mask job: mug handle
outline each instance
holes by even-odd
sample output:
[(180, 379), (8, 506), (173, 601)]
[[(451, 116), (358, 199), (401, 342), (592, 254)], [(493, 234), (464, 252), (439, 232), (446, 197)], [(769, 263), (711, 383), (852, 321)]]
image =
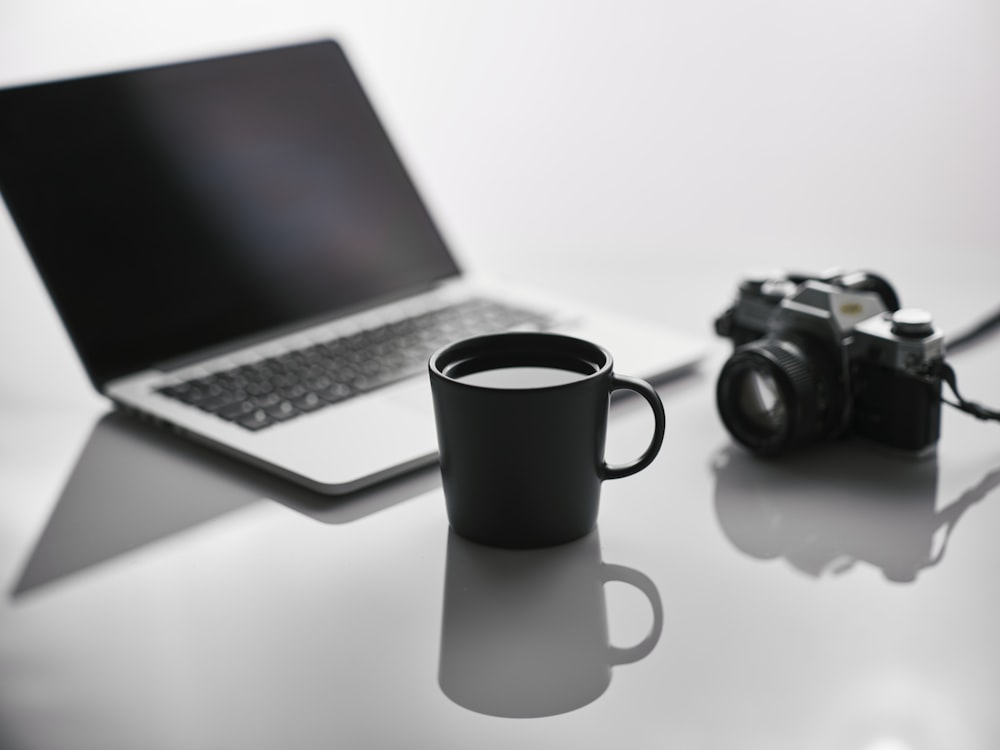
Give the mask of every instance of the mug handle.
[(652, 606), (653, 616), (653, 623), (649, 633), (641, 642), (631, 647), (624, 648), (609, 646), (611, 666), (633, 663), (648, 655), (656, 645), (662, 632), (663, 620), (662, 602), (655, 584), (644, 574), (636, 570), (620, 565), (604, 563), (603, 568), (603, 584), (613, 581), (629, 584), (640, 590), (647, 598)]
[(646, 450), (638, 459), (623, 465), (610, 466), (606, 462), (602, 462), (602, 479), (616, 479), (632, 475), (645, 468), (654, 460), (661, 447), (665, 432), (665, 415), (662, 403), (656, 391), (651, 385), (640, 379), (620, 375), (612, 374), (612, 384), (611, 391), (620, 390), (631, 390), (642, 396), (652, 408), (655, 422), (653, 436), (650, 444)]

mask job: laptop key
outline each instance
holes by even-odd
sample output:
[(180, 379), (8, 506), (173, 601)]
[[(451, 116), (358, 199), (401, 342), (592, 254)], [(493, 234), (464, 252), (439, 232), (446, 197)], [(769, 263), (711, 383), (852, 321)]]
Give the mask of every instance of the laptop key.
[(315, 393), (310, 392), (299, 398), (293, 399), (292, 403), (300, 412), (309, 412), (321, 408), (327, 403)]
[(263, 409), (258, 409), (236, 421), (241, 426), (254, 431), (267, 427), (275, 423), (275, 420), (271, 417)]
[(354, 390), (345, 384), (339, 383), (323, 389), (316, 392), (316, 395), (325, 402), (329, 404), (336, 403), (350, 397), (355, 394)]
[(272, 391), (272, 392), (251, 398), (250, 400), (256, 408), (267, 410), (275, 406), (283, 400), (280, 395)]
[(235, 421), (254, 412), (257, 407), (250, 401), (238, 401), (230, 404), (215, 412), (220, 417), (228, 421)]
[(272, 418), (277, 421), (285, 421), (299, 415), (299, 410), (289, 401), (282, 401), (264, 410)]

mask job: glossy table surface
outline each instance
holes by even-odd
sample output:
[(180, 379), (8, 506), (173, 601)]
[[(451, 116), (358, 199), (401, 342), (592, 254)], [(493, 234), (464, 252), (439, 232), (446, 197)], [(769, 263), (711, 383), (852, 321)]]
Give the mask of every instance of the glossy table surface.
[[(1000, 165), (996, 15), (989, 4), (957, 3), (945, 14), (923, 6), (911, 15), (796, 17), (793, 35), (785, 6), (765, 2), (755, 38), (704, 9), (630, 10), (612, 18), (583, 9), (564, 34), (565, 5), (515, 10), (512, 17), (445, 4), (412, 23), (425, 39), (381, 38), (380, 17), (345, 4), (341, 20), (325, 4), (302, 2), (279, 32), (342, 31), (436, 213), (476, 266), (705, 337), (710, 354), (694, 374), (658, 385), (668, 420), (663, 452), (647, 471), (604, 485), (598, 529), (579, 543), (530, 552), (505, 552), (469, 544), (450, 534), (436, 468), (340, 500), (318, 497), (118, 414), (90, 388), (6, 213), (0, 223), (0, 344), (11, 354), (0, 367), (0, 745), (4, 750), (288, 748), (725, 748), (783, 750), (993, 750), (1000, 746), (1000, 605), (1000, 428), (945, 407), (938, 451), (923, 461), (900, 458), (856, 440), (830, 444), (779, 461), (761, 462), (733, 445), (717, 416), (713, 389), (729, 348), (710, 329), (748, 267), (873, 268), (890, 277), (906, 303), (930, 309), (946, 332), (960, 329), (996, 304), (1000, 238), (995, 209)], [(49, 1), (68, 14), (8, 13), (3, 76), (9, 82), (243, 45), (263, 39), (279, 12), (194, 2), (159, 24), (194, 35), (99, 35), (110, 17), (141, 27), (129, 4), (103, 4), (86, 20)], [(965, 396), (997, 407), (1000, 341), (995, 336), (951, 357)], [(637, 66), (643, 71), (615, 99), (641, 127), (604, 155), (588, 146), (623, 124), (607, 113), (583, 118), (591, 90), (577, 85), (570, 58), (605, 96)], [(652, 420), (642, 402), (625, 399), (611, 409), (608, 458), (625, 460), (646, 445)], [(693, 89), (679, 75), (666, 81), (690, 122), (638, 92), (656, 90), (675, 55), (687, 61)], [(515, 31), (527, 63), (516, 69), (485, 63)], [(598, 61), (584, 54), (588, 41), (605, 32), (617, 55)], [(843, 112), (873, 115), (865, 130), (828, 116), (830, 98)], [(855, 36), (848, 61), (828, 29)], [(534, 131), (515, 113), (544, 110)], [(801, 67), (777, 65), (785, 54), (800, 54)], [(410, 84), (429, 81), (422, 105)], [(925, 67), (927, 48), (947, 50)]]
[[(670, 425), (663, 454), (645, 473), (605, 485), (598, 530), (580, 542), (535, 552), (505, 552), (469, 544), (449, 533), (437, 473), (432, 469), (350, 499), (331, 501), (300, 491), (115, 413), (89, 420), (76, 414), (7, 413), (3, 422), (2, 557), (6, 595), (0, 608), (0, 734), (6, 747), (419, 747), (608, 746), (626, 735), (631, 746), (882, 748), (989, 748), (1000, 739), (995, 707), (1000, 688), (999, 608), (994, 603), (1000, 476), (996, 428), (947, 410), (937, 456), (923, 461), (903, 460), (858, 443), (837, 444), (780, 462), (763, 463), (731, 445), (712, 412), (713, 377), (707, 372), (660, 387)], [(649, 418), (637, 403), (613, 408), (610, 441), (616, 451), (645, 438)], [(990, 358), (976, 354), (965, 361), (983, 371)]]

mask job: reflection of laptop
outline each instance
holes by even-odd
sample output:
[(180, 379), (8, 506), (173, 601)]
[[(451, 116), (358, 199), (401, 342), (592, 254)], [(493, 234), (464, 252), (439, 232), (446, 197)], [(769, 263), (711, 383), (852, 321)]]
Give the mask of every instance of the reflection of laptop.
[(337, 43), (324, 41), (180, 64), (0, 90), (0, 190), (95, 387), (117, 403), (322, 492), (343, 493), (435, 460), (436, 442), (424, 362), (432, 348), (465, 335), (505, 327), (547, 327), (594, 340), (612, 351), (619, 371), (647, 377), (681, 371), (699, 357), (702, 344), (636, 323), (564, 310), (475, 282), (459, 271)]
[(248, 506), (264, 498), (326, 524), (348, 524), (440, 487), (439, 473), (431, 467), (412, 472), (397, 481), (374, 485), (333, 504), (304, 488), (199, 447), (164, 430), (147, 425), (117, 409), (98, 419), (71, 472), (12, 593), (17, 596), (44, 584), (159, 541)]

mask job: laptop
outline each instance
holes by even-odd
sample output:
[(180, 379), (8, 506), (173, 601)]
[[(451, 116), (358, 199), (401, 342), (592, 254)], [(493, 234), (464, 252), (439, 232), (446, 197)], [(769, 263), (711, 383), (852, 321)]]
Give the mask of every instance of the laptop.
[(122, 408), (310, 488), (330, 495), (350, 492), (436, 461), (436, 436), (425, 361), (434, 349), (464, 336), (515, 328), (552, 330), (592, 340), (611, 350), (619, 372), (651, 378), (681, 373), (701, 358), (706, 343), (646, 323), (555, 302), (548, 296), (497, 285), (461, 269), (424, 204), (338, 42), (322, 40), (168, 65), (0, 89), (0, 192), (95, 388)]

